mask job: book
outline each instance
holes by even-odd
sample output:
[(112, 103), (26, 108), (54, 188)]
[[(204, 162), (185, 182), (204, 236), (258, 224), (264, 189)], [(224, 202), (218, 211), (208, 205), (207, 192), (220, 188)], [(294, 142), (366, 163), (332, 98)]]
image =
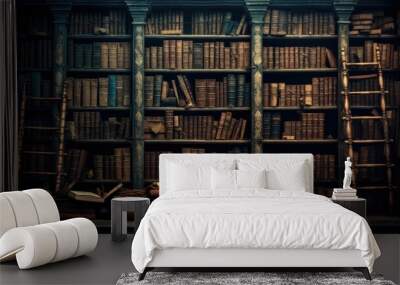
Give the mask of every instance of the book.
[(103, 192), (97, 193), (86, 191), (71, 190), (68, 192), (68, 196), (73, 199), (79, 201), (87, 202), (100, 203), (104, 203), (106, 199), (110, 197), (119, 190), (123, 187), (123, 186), (122, 182), (107, 192)]

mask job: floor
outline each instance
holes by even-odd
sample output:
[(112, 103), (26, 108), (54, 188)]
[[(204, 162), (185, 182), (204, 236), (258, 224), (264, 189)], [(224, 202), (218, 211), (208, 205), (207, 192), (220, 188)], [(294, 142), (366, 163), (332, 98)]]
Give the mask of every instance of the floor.
[(96, 284), (100, 285), (105, 284), (109, 285), (115, 284), (122, 273), (135, 271), (130, 259), (130, 249), (133, 236), (130, 236), (126, 241), (118, 243), (112, 242), (110, 234), (100, 234), (98, 245), (95, 251), (88, 255), (69, 260), (64, 261), (28, 270), (19, 270), (15, 262), (11, 262), (0, 264), (0, 285), (16, 285), (27, 284), (31, 285), (56, 284)]

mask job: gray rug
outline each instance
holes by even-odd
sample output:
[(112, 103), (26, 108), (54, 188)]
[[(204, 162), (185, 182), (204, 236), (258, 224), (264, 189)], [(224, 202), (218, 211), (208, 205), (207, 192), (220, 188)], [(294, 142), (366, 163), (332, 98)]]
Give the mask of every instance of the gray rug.
[(361, 273), (357, 272), (267, 272), (148, 272), (144, 280), (138, 282), (138, 273), (134, 273), (122, 274), (116, 285), (134, 285), (138, 284), (142, 285), (151, 284), (164, 285), (162, 284), (181, 285), (191, 284), (234, 285), (258, 284), (275, 285), (294, 285), (303, 284), (334, 285), (357, 285), (361, 284), (376, 285), (396, 285), (392, 281), (384, 280), (380, 275), (372, 275), (373, 281), (366, 280)]

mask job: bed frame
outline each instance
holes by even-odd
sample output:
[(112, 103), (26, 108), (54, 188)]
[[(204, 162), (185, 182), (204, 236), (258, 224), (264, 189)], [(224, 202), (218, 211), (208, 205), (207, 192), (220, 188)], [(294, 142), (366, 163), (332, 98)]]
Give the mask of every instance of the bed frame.
[[(143, 280), (147, 272), (154, 269), (179, 268), (201, 268), (206, 269), (227, 268), (242, 271), (253, 269), (280, 268), (284, 268), (290, 270), (290, 268), (352, 268), (362, 272), (367, 281), (372, 279), (359, 250), (303, 249), (259, 249), (221, 248), (217, 249), (213, 248), (204, 249), (186, 248), (157, 249), (152, 259), (143, 272), (139, 276), (139, 280)], [(180, 160), (185, 157), (185, 159), (211, 162), (223, 159), (232, 159), (247, 158), (251, 157), (271, 160), (278, 159), (289, 156), (293, 159), (306, 162), (308, 187), (305, 191), (313, 193), (313, 158), (312, 154), (200, 154), (161, 154), (159, 167), (160, 173), (160, 195), (168, 191), (165, 186), (168, 179), (167, 170), (167, 164), (168, 160)]]
[(220, 249), (214, 249), (172, 248), (170, 249), (156, 250), (152, 260), (140, 275), (138, 280), (143, 280), (147, 272), (156, 268), (227, 268), (234, 269), (238, 271), (246, 271), (246, 269), (283, 268), (290, 270), (290, 268), (352, 268), (362, 272), (367, 281), (372, 279), (359, 250), (336, 250), (314, 249), (238, 249), (234, 248)]

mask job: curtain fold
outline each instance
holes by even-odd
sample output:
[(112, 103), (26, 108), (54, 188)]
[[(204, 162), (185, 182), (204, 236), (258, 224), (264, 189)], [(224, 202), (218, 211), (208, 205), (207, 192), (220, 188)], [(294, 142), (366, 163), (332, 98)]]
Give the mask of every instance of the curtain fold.
[(18, 190), (18, 106), (17, 83), (17, 55), (16, 32), (16, 11), (15, 0), (0, 0), (0, 192), (5, 191), (11, 191)]

